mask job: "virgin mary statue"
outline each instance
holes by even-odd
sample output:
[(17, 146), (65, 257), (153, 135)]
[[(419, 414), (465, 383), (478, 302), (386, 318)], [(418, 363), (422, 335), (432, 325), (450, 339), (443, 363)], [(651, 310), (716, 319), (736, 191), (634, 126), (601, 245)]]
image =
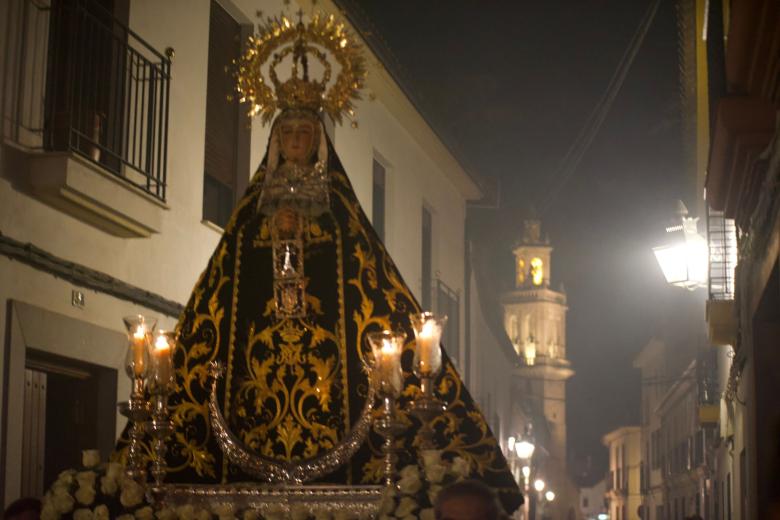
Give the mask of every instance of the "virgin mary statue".
[[(237, 461), (225, 454), (209, 412), (211, 390), (210, 366), (218, 362), (224, 370), (215, 393), (223, 425), (255, 458), (283, 464), (318, 458), (342, 443), (360, 420), (370, 391), (363, 361), (368, 332), (401, 328), (413, 339), (409, 315), (422, 311), (360, 206), (347, 175), (324, 129), (321, 114), (326, 113), (338, 120), (349, 111), (365, 75), (359, 48), (332, 19), (314, 17), (308, 25), (278, 20), (253, 39), (237, 73), (239, 95), (272, 124), (265, 157), (229, 221), (179, 320), (175, 355), (176, 389), (168, 402), (175, 427), (167, 451), (168, 482), (217, 483), (258, 480)], [(436, 391), (448, 408), (433, 422), (435, 443), (444, 458), (462, 457), (470, 464), (472, 476), (496, 488), (507, 510), (514, 510), (523, 500), (493, 435), (445, 353)], [(381, 482), (383, 472), (382, 441), (372, 432), (346, 463), (316, 481), (355, 485)], [(402, 413), (407, 429), (398, 440), (400, 468), (418, 459), (420, 422)], [(399, 408), (414, 397), (420, 383), (411, 372), (414, 341), (409, 338), (402, 357), (406, 389)], [(324, 77), (321, 82), (308, 79), (307, 52), (323, 63)], [(286, 55), (293, 59), (293, 77), (281, 84), (274, 69)], [(326, 87), (331, 73), (322, 49), (333, 53), (341, 66), (333, 87)], [(270, 82), (262, 81), (260, 66), (271, 60)], [(290, 45), (271, 57), (284, 44)]]

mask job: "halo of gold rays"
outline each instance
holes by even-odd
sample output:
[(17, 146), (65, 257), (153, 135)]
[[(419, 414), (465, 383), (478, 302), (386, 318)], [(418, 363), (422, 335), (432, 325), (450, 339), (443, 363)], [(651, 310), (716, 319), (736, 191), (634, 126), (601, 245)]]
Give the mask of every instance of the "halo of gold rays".
[[(354, 121), (355, 109), (354, 102), (361, 99), (360, 95), (367, 73), (362, 47), (342, 22), (337, 22), (334, 16), (316, 13), (307, 24), (302, 21), (295, 23), (284, 15), (259, 23), (255, 35), (249, 37), (246, 50), (234, 64), (234, 73), (239, 102), (250, 103), (249, 117), (260, 115), (264, 124), (270, 123), (278, 109), (295, 108), (306, 108), (327, 113), (335, 121), (341, 124), (344, 114)], [(323, 65), (325, 72), (319, 81), (308, 78), (306, 59), (302, 54), (310, 54)], [(284, 58), (292, 53), (293, 57), (292, 75), (285, 83), (278, 80), (275, 69)], [(330, 86), (331, 67), (327, 60), (327, 54), (331, 54), (340, 65), (340, 71)], [(270, 61), (266, 80), (263, 68)], [(302, 77), (298, 77), (300, 64), (304, 68)]]

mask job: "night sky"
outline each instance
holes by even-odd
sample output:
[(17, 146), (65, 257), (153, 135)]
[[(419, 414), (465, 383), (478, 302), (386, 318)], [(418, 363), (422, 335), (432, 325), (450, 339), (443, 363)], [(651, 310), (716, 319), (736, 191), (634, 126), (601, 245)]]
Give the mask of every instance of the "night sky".
[[(555, 191), (557, 167), (603, 93), (650, 4), (650, 0), (490, 1), (461, 1), (361, 0), (357, 8), (373, 25), (373, 37), (381, 39), (397, 61), (394, 65), (417, 104), (468, 169), (483, 177), (500, 180), (501, 209), (479, 211), (478, 220), (502, 287), (509, 289), (512, 282), (511, 244), (520, 237), (522, 219), (532, 205), (540, 208), (546, 198), (550, 201), (542, 215), (543, 227), (553, 245), (553, 288), (564, 283), (569, 300), (567, 353), (577, 373), (568, 384), (569, 459), (576, 473), (583, 471), (590, 456), (592, 476), (602, 477), (608, 460), (600, 436), (616, 427), (639, 422), (639, 375), (632, 367), (632, 359), (658, 328), (669, 289), (650, 251), (673, 213), (675, 200), (688, 196), (682, 160), (676, 18), (672, 1), (662, 0), (654, 20), (601, 129), (569, 180)], [(354, 10), (354, 0), (339, 2)]]

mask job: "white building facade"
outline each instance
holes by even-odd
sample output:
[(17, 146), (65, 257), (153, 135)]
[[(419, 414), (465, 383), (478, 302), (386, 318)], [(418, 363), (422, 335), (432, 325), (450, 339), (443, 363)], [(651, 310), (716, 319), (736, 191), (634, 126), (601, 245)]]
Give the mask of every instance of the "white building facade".
[[(129, 381), (123, 370), (126, 346), (122, 316), (140, 313), (158, 318), (161, 327), (171, 328), (221, 235), (220, 221), (241, 193), (264, 155), (268, 129), (255, 120), (248, 128), (240, 108), (216, 106), (228, 49), (218, 47), (218, 36), (249, 33), (257, 14), (294, 13), (300, 5), (268, 0), (186, 0), (114, 2), (9, 0), (0, 4), (0, 46), (2, 142), (0, 149), (0, 332), (4, 347), (0, 352), (0, 503), (6, 504), (23, 495), (39, 495), (57, 472), (78, 462), (79, 449), (98, 447), (106, 457), (124, 423), (114, 406), (129, 395)], [(480, 188), (442, 143), (383, 64), (367, 49), (369, 72), (364, 100), (357, 104), (358, 126), (328, 128), (365, 213), (380, 222), (385, 243), (410, 288), (425, 306), (451, 315), (444, 344), (459, 367), (466, 368), (469, 341), (489, 348), (496, 341), (477, 326), (467, 337), (465, 246), (466, 201), (480, 198)], [(90, 23), (92, 45), (79, 44), (79, 24)], [(315, 8), (337, 13), (334, 4), (320, 1)], [(232, 137), (220, 140), (220, 127), (229, 129)], [(312, 11), (310, 3), (300, 2), (305, 14)]]

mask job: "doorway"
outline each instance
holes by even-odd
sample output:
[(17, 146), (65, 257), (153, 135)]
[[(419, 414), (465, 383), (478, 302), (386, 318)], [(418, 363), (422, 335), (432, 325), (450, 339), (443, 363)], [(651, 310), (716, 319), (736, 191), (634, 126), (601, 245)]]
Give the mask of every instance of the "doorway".
[(62, 470), (81, 466), (81, 451), (87, 449), (99, 449), (103, 461), (107, 459), (113, 449), (115, 438), (115, 400), (117, 380), (117, 370), (28, 348), (26, 352), (22, 456), (22, 496), (42, 496), (43, 492), (50, 487)]

